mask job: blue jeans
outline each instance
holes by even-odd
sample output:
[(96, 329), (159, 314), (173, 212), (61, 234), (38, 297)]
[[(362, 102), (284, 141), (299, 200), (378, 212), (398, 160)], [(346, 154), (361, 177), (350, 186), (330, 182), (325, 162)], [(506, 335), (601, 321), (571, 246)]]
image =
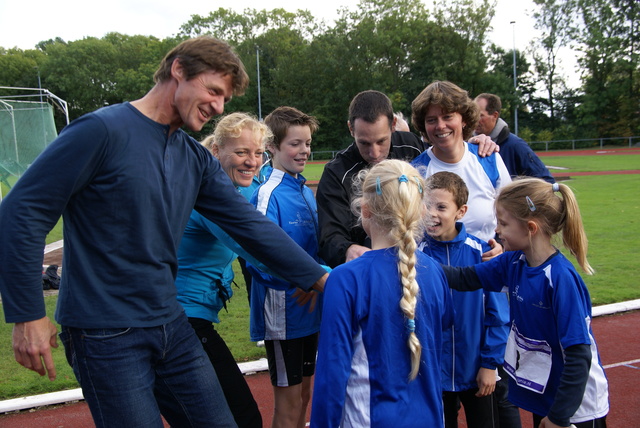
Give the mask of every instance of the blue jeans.
[(60, 336), (67, 358), (81, 387), (97, 427), (115, 427), (158, 428), (163, 427), (161, 414), (172, 427), (236, 427), (214, 369), (183, 312), (176, 320), (161, 326), (146, 328), (121, 328), (87, 329), (63, 327)]

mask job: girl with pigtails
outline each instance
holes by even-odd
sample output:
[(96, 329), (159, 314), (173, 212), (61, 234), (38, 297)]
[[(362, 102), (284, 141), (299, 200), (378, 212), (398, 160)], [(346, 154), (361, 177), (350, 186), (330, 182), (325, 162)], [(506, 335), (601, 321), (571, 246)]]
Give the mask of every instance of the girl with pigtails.
[(423, 216), (425, 212), (423, 181), (417, 170), (404, 161), (385, 160), (358, 175), (359, 195), (353, 202), (353, 207), (372, 243), (372, 250), (332, 271), (325, 288), (325, 303), (321, 325), (311, 418), (311, 427), (405, 427), (416, 426), (443, 427), (440, 359), (443, 329), (451, 326), (453, 310), (445, 277), (441, 267), (417, 248), (416, 240), (424, 236)]
[(593, 270), (587, 260), (587, 240), (576, 199), (570, 188), (563, 184), (550, 184), (535, 177), (515, 181), (501, 189), (495, 203), (498, 224), (496, 229), (506, 252), (487, 262), (468, 268), (444, 268), (452, 288), (465, 291), (484, 287), (486, 291), (508, 290), (510, 300), (511, 330), (507, 344), (504, 367), (510, 377), (509, 400), (515, 405), (533, 413), (534, 427), (546, 428), (554, 427), (605, 428), (608, 409), (608, 385), (591, 327), (591, 302), (588, 290), (573, 265), (553, 244), (553, 236), (561, 232), (563, 244), (574, 256), (585, 273), (592, 274)]

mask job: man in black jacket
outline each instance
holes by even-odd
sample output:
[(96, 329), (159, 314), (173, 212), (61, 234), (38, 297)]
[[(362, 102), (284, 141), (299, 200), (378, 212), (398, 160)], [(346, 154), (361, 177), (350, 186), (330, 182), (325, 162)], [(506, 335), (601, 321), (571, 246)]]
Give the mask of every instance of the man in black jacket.
[(350, 103), (348, 125), (354, 142), (335, 156), (325, 167), (317, 189), (318, 216), (320, 227), (320, 255), (329, 266), (335, 267), (345, 262), (356, 258), (369, 249), (370, 242), (362, 227), (357, 224), (357, 219), (351, 211), (350, 205), (353, 193), (352, 184), (353, 178), (362, 170), (387, 159), (412, 160), (425, 150), (425, 145), (416, 135), (410, 132), (395, 131), (396, 120), (390, 99), (381, 92), (369, 90), (357, 94)]
[[(384, 94), (378, 91), (368, 90), (358, 94), (352, 99), (349, 109), (348, 127), (355, 141), (346, 148), (339, 152), (334, 159), (326, 164), (317, 189), (318, 218), (320, 227), (320, 256), (329, 266), (334, 267), (358, 257), (370, 248), (370, 242), (362, 226), (358, 225), (357, 218), (351, 211), (351, 202), (353, 195), (352, 179), (362, 170), (387, 159), (398, 159), (411, 161), (426, 149), (425, 143), (415, 134), (410, 132), (396, 131), (396, 120), (390, 99)], [(497, 145), (484, 135), (475, 137), (474, 143), (480, 144), (479, 150), (482, 157), (498, 151)]]

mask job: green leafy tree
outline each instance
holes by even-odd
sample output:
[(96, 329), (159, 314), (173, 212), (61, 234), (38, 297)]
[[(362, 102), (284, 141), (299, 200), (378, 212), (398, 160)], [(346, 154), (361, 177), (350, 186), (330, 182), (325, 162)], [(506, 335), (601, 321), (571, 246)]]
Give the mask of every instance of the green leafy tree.
[[(292, 13), (282, 9), (265, 10), (245, 9), (241, 15), (221, 8), (205, 17), (194, 15), (190, 21), (181, 27), (181, 36), (209, 35), (223, 39), (233, 45), (244, 63), (251, 82), (244, 96), (235, 98), (225, 107), (225, 111), (245, 111), (257, 115), (261, 112), (263, 116), (280, 105), (291, 105), (313, 114), (305, 103), (307, 86), (300, 76), (312, 76), (311, 72), (305, 69), (308, 63), (308, 56), (306, 52), (314, 36), (322, 27), (309, 12), (302, 10)], [(260, 68), (260, 105), (258, 105), (258, 75), (257, 68), (258, 56)], [(207, 126), (201, 131), (200, 136), (211, 131), (211, 127)]]
[(637, 135), (640, 130), (637, 119), (640, 102), (640, 92), (637, 81), (638, 67), (638, 34), (637, 30), (640, 5), (637, 1), (599, 0), (578, 0), (578, 11), (582, 19), (578, 38), (583, 55), (578, 61), (584, 70), (583, 82), (584, 98), (578, 112), (580, 123), (583, 127), (588, 126), (592, 136), (604, 137)]
[(506, 51), (502, 48), (492, 44), (489, 49), (488, 64), (487, 70), (480, 78), (477, 85), (477, 92), (470, 95), (475, 96), (482, 92), (488, 92), (498, 95), (501, 99), (503, 107), (501, 114), (501, 118), (511, 125), (511, 130), (515, 131), (514, 120), (514, 111), (517, 105), (518, 110), (519, 128), (529, 125), (530, 119), (527, 104), (535, 92), (535, 84), (531, 70), (531, 66), (525, 54), (516, 50), (517, 91), (514, 87), (513, 72), (513, 51)]
[(44, 54), (38, 50), (29, 50), (25, 51), (15, 48), (7, 50), (0, 48), (0, 86), (25, 87), (34, 88), (38, 87), (38, 80), (39, 66), (44, 62), (45, 58)]
[(114, 46), (106, 41), (94, 38), (87, 38), (78, 41), (66, 43), (53, 43), (46, 46), (46, 52), (48, 59), (42, 68), (48, 87), (68, 102), (71, 117), (74, 118), (80, 115), (112, 103), (116, 101), (113, 96), (115, 89), (114, 77), (117, 52)]
[(546, 93), (546, 105), (549, 112), (551, 129), (555, 129), (558, 124), (556, 94), (566, 89), (565, 81), (558, 68), (559, 64), (558, 55), (561, 49), (567, 47), (572, 35), (572, 23), (575, 19), (574, 11), (575, 5), (573, 0), (534, 0), (535, 4), (540, 7), (532, 14), (536, 21), (535, 27), (542, 32), (542, 36), (533, 42), (534, 48), (539, 48), (533, 54), (535, 69)]
[(60, 40), (49, 41), (41, 44), (46, 59), (41, 68), (43, 78), (48, 88), (68, 102), (72, 119), (86, 113), (108, 105), (136, 99), (144, 95), (153, 85), (153, 75), (161, 59), (180, 40), (169, 38), (161, 41), (154, 37), (142, 36), (130, 36), (117, 33), (109, 33), (101, 39), (89, 38), (66, 43)]
[(487, 0), (476, 1), (472, 0), (448, 0), (444, 1), (434, 1), (435, 17), (435, 22), (451, 31), (450, 36), (443, 40), (441, 47), (450, 59), (445, 71), (447, 80), (450, 80), (471, 93), (478, 93), (477, 85), (487, 68), (487, 56), (485, 52), (487, 45), (487, 35), (491, 28), (491, 21), (495, 13), (495, 4)]

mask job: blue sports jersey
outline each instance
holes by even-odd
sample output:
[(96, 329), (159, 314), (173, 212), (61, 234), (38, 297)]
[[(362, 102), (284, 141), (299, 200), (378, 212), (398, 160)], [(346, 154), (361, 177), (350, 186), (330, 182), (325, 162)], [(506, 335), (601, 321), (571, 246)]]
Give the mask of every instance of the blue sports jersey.
[(408, 381), (411, 365), (411, 359), (407, 341), (409, 334), (405, 317), (399, 305), (402, 289), (397, 264), (397, 250), (392, 248), (366, 252), (360, 257), (333, 270), (326, 284), (310, 426), (321, 427), (354, 426), (361, 427), (425, 426), (444, 427), (440, 377), (440, 365), (443, 330), (451, 325), (453, 312), (447, 283), (440, 265), (423, 253), (416, 252), (417, 281), (420, 288), (415, 314), (415, 330), (422, 347), (421, 363), (417, 379)]
[[(252, 341), (267, 340), (285, 340), (306, 337), (319, 331), (323, 294), (319, 295), (316, 304), (316, 309), (310, 313), (308, 304), (300, 307), (293, 295), (296, 291), (297, 287), (284, 280), (270, 275), (258, 269), (249, 262), (247, 266), (253, 277), (251, 299), (250, 333)], [(278, 169), (272, 169), (264, 182), (256, 191), (250, 200), (258, 210), (278, 225), (303, 249), (320, 264), (322, 262), (318, 255), (318, 231), (317, 208), (313, 193), (305, 184), (305, 179), (301, 174), (296, 178)], [(285, 254), (290, 250), (284, 246), (280, 251)], [(271, 239), (267, 234), (264, 239)]]
[(512, 325), (505, 355), (505, 369), (511, 376), (509, 398), (515, 405), (538, 415), (547, 415), (554, 400), (564, 366), (563, 350), (574, 345), (585, 344), (591, 347), (592, 358), (587, 385), (581, 405), (571, 419), (572, 424), (604, 417), (608, 412), (608, 386), (604, 370), (600, 362), (597, 347), (591, 327), (591, 303), (588, 291), (582, 279), (571, 263), (559, 251), (538, 267), (529, 267), (522, 251), (505, 253), (487, 262), (475, 265), (476, 273), (486, 290), (499, 291), (504, 287), (508, 287)]

